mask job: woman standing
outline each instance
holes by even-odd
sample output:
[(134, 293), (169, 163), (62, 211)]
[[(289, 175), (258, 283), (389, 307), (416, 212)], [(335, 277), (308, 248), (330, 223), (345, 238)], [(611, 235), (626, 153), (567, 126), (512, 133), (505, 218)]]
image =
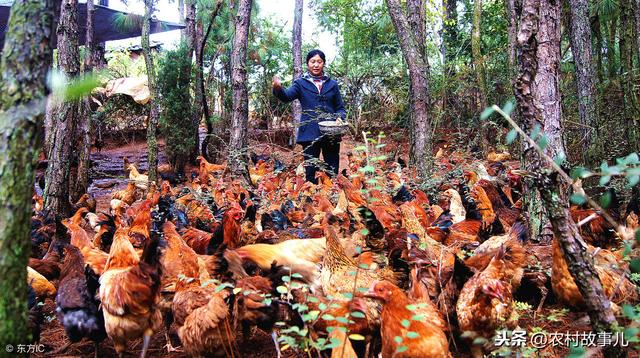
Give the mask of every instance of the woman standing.
[(330, 120), (345, 119), (346, 113), (343, 102), (337, 82), (324, 74), (324, 67), (326, 62), (325, 55), (322, 51), (316, 49), (309, 52), (306, 57), (308, 71), (300, 78), (295, 80), (289, 88), (283, 88), (277, 76), (273, 78), (273, 93), (276, 97), (284, 102), (290, 102), (297, 99), (301, 102), (302, 113), (297, 134), (297, 143), (302, 144), (305, 161), (306, 180), (317, 184), (315, 176), (318, 166), (308, 161), (319, 160), (321, 151), (325, 162), (331, 170), (329, 174), (336, 175), (339, 171), (340, 137), (322, 135), (319, 128), (318, 122)]

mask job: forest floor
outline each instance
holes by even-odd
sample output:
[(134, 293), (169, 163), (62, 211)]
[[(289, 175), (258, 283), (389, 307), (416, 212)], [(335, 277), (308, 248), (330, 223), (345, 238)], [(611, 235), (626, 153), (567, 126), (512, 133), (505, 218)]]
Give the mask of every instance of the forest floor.
[[(92, 153), (92, 183), (88, 192), (97, 199), (97, 212), (108, 211), (111, 192), (125, 188), (127, 182), (123, 168), (123, 157), (127, 157), (133, 163), (137, 163), (142, 173), (147, 171), (146, 144), (143, 140), (132, 140), (125, 144), (109, 143), (99, 152)], [(536, 301), (529, 304), (523, 304), (520, 310), (519, 327), (528, 333), (535, 331), (567, 333), (565, 332), (591, 332), (586, 312), (571, 311), (556, 303), (549, 286), (549, 295), (540, 311), (535, 313)], [(94, 343), (86, 340), (70, 345), (63, 353), (56, 355), (46, 354), (64, 345), (68, 341), (63, 328), (56, 318), (54, 300), (47, 298), (42, 308), (44, 316), (40, 343), (44, 345), (45, 353), (33, 356), (78, 357), (90, 357), (94, 355)], [(238, 331), (237, 348), (238, 356), (251, 358), (276, 357), (276, 352), (273, 341), (270, 335), (256, 329), (246, 340), (242, 338), (242, 334)], [(164, 327), (152, 337), (148, 353), (148, 357), (188, 357), (186, 353), (178, 352), (167, 353), (166, 346)], [(564, 357), (570, 352), (567, 346), (548, 346), (540, 349), (523, 348), (517, 356), (546, 357)], [(300, 162), (301, 157), (281, 147), (255, 143), (251, 149), (258, 154), (273, 153), (282, 161), (290, 162), (295, 161)], [(456, 338), (450, 348), (455, 357), (469, 357), (468, 343)], [(347, 153), (358, 144), (351, 138), (344, 138), (341, 147), (341, 168), (347, 168)], [(111, 340), (106, 339), (99, 344), (98, 357), (117, 357)], [(142, 348), (142, 339), (130, 342), (125, 357), (139, 356)], [(284, 357), (306, 357), (306, 354), (289, 349), (282, 352)], [(165, 163), (164, 142), (159, 142), (159, 164)], [(407, 160), (408, 146), (406, 142), (400, 144), (400, 148), (397, 152)], [(602, 351), (592, 350), (586, 356), (595, 357), (603, 357)], [(179, 346), (177, 335), (172, 328), (173, 346)], [(446, 144), (450, 146), (455, 144), (441, 141), (440, 145)], [(465, 136), (458, 136), (457, 139), (464, 141)], [(189, 174), (193, 167), (188, 167), (186, 171)], [(632, 357), (639, 357), (636, 352)]]

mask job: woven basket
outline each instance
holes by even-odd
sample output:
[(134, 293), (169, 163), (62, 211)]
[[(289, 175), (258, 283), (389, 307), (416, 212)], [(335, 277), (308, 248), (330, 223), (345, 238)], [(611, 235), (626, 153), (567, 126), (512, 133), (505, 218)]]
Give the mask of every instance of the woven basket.
[(345, 123), (341, 124), (336, 124), (336, 121), (322, 121), (318, 123), (320, 132), (324, 135), (329, 135), (334, 136), (347, 134), (349, 126)]

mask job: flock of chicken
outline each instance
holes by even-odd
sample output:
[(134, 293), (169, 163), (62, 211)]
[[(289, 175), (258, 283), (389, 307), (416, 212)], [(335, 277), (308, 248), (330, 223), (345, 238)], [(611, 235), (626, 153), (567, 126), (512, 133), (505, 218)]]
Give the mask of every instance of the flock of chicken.
[[(108, 337), (120, 356), (129, 348), (129, 342), (143, 338), (142, 357), (147, 351), (151, 336), (165, 328), (168, 351), (176, 350), (172, 338), (177, 332), (183, 352), (193, 356), (237, 356), (237, 333), (247, 338), (255, 327), (274, 337), (278, 349), (278, 331), (285, 327), (299, 326), (311, 340), (325, 339), (335, 356), (451, 357), (454, 350), (451, 342), (462, 339), (486, 345), (470, 344), (474, 357), (490, 351), (495, 330), (516, 328), (515, 297), (542, 306), (548, 293), (558, 301), (578, 309), (584, 303), (555, 239), (546, 244), (527, 239), (528, 230), (521, 216), (521, 173), (494, 157), (484, 165), (478, 162), (460, 178), (450, 178), (439, 184), (440, 193), (432, 198), (410, 184), (410, 174), (394, 161), (381, 161), (373, 171), (361, 169), (368, 165), (366, 152), (350, 153), (349, 167), (334, 179), (319, 171), (317, 185), (305, 181), (301, 171), (290, 170), (273, 158), (253, 156), (248, 183), (226, 179), (224, 165), (211, 164), (199, 157), (200, 167), (187, 182), (174, 188), (165, 180), (158, 188), (126, 161), (124, 165), (130, 180), (126, 189), (113, 192), (109, 213), (95, 213), (96, 203), (87, 194), (76, 204), (74, 216), (58, 221), (41, 210), (41, 198), (36, 196), (32, 226), (33, 257), (29, 260), (30, 318), (36, 340), (39, 335), (38, 299), (55, 298), (57, 317), (71, 343), (88, 338), (97, 344)], [(619, 240), (601, 217), (588, 209), (571, 208), (575, 220), (590, 219), (581, 229), (606, 293), (616, 303), (638, 301), (638, 291), (618, 250)], [(630, 210), (624, 218), (632, 229), (638, 226), (637, 213)], [(443, 170), (459, 164), (450, 157), (439, 159)]]

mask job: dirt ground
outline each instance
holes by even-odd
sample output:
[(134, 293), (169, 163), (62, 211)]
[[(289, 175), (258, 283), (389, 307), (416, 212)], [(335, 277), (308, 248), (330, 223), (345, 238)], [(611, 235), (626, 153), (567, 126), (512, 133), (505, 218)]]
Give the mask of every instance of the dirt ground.
[[(94, 196), (98, 202), (97, 211), (108, 211), (111, 191), (123, 189), (127, 184), (123, 167), (123, 157), (128, 157), (131, 162), (137, 164), (142, 173), (147, 171), (146, 144), (143, 140), (135, 140), (124, 144), (108, 144), (99, 152), (94, 152), (91, 157), (92, 162), (90, 194)], [(590, 328), (585, 312), (571, 312), (550, 301), (538, 314), (534, 315), (534, 308), (522, 310), (518, 326), (528, 332), (539, 330), (550, 332), (589, 332)], [(45, 348), (45, 354), (36, 356), (53, 356), (46, 354), (66, 344), (67, 340), (64, 330), (55, 317), (55, 304), (52, 299), (47, 299), (43, 307), (44, 319), (40, 342)], [(276, 351), (271, 336), (256, 329), (246, 341), (238, 331), (237, 347), (238, 357), (260, 358), (265, 357), (276, 357)], [(287, 149), (266, 144), (254, 143), (250, 149), (258, 154), (272, 153), (279, 159), (287, 163), (297, 163), (301, 161), (299, 145), (294, 152)], [(163, 328), (153, 336), (148, 354), (149, 357), (189, 357), (183, 352), (167, 352), (166, 347), (165, 332)], [(94, 345), (89, 340), (71, 344), (63, 353), (54, 356), (59, 357), (90, 357), (94, 355)], [(542, 349), (524, 351), (520, 356), (555, 357), (566, 356), (569, 351), (567, 347), (548, 347)], [(341, 146), (341, 168), (347, 168), (347, 153), (352, 150), (357, 143), (352, 138), (346, 137)], [(117, 355), (110, 340), (107, 339), (99, 344), (99, 357), (116, 357)], [(453, 355), (464, 357), (469, 356), (467, 343), (457, 339), (450, 350), (460, 352)], [(139, 339), (129, 343), (126, 357), (139, 356), (143, 341)], [(407, 161), (408, 146), (405, 141), (396, 152)], [(296, 353), (291, 350), (284, 350), (283, 357), (307, 356), (306, 354)], [(160, 140), (159, 164), (166, 162), (163, 150), (164, 142)], [(602, 357), (602, 351), (594, 350), (589, 352), (589, 356)], [(187, 167), (187, 173), (193, 168)], [(635, 352), (631, 357), (639, 355)]]

